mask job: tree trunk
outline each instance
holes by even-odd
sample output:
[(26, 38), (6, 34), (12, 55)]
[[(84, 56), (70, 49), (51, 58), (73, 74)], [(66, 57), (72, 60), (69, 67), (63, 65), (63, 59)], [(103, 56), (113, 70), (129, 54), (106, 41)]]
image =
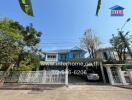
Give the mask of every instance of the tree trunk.
[(125, 62), (126, 58), (126, 48), (124, 48), (123, 55), (123, 59)]
[(0, 80), (0, 87), (3, 86), (4, 83), (6, 78), (7, 78), (10, 72), (10, 69), (14, 67), (15, 64), (13, 63), (14, 64), (10, 64), (10, 65), (6, 71), (5, 72), (3, 76)]
[(120, 61), (122, 61), (122, 55), (120, 51), (118, 50), (116, 50), (117, 53)]

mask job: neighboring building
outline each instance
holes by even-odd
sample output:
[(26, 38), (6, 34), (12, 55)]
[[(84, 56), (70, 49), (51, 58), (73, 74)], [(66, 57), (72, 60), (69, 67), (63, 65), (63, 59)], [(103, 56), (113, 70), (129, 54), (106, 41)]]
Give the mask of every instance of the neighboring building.
[(45, 56), (43, 60), (43, 61), (50, 62), (56, 62), (60, 61), (64, 62), (71, 59), (78, 58), (85, 58), (85, 56), (86, 52), (80, 48), (79, 47), (75, 47), (71, 49), (64, 49), (58, 50), (54, 50), (46, 52), (45, 51)]
[[(104, 60), (102, 61), (115, 60), (119, 60), (119, 58), (117, 52), (113, 49), (115, 48), (101, 48), (96, 51), (97, 57), (98, 58), (100, 58)], [(129, 53), (125, 53), (127, 54), (124, 56), (126, 56), (126, 60), (130, 60), (131, 58)]]
[(113, 48), (100, 48), (102, 49), (98, 49), (96, 52), (97, 56), (97, 58), (101, 58), (102, 59), (105, 61), (110, 60), (118, 60), (118, 58), (117, 54), (114, 50)]

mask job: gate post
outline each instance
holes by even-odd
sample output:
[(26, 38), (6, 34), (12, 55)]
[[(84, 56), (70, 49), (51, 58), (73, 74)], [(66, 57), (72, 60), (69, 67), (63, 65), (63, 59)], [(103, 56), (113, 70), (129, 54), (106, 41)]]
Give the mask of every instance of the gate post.
[(68, 86), (68, 66), (67, 64), (65, 71), (65, 85)]
[(119, 67), (121, 66), (117, 67), (118, 71), (118, 74), (121, 81), (123, 85), (127, 85), (123, 72), (121, 71), (121, 67)]
[(103, 82), (106, 83), (106, 80), (104, 72), (103, 66), (102, 62), (100, 62), (101, 74), (102, 74)]
[(46, 84), (46, 70), (43, 70), (42, 75), (42, 84)]
[(128, 72), (131, 84), (132, 84), (132, 70), (130, 69), (128, 69)]
[(106, 68), (109, 79), (109, 81), (111, 85), (115, 85), (115, 84), (111, 70), (110, 66), (111, 67), (110, 65), (106, 65)]

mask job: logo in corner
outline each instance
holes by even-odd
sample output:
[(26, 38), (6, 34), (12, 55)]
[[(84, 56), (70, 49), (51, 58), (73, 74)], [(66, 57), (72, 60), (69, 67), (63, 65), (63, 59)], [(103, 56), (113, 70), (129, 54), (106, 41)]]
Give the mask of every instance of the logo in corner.
[(111, 10), (111, 16), (124, 16), (124, 9), (126, 9), (120, 6), (116, 5), (116, 6), (110, 8)]

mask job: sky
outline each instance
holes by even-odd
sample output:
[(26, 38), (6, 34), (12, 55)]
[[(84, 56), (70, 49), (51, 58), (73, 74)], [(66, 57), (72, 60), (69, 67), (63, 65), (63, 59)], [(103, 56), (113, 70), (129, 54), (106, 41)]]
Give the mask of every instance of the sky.
[[(112, 36), (112, 34), (117, 34), (117, 29), (121, 27), (124, 23), (127, 18), (132, 18), (132, 0), (102, 0), (102, 4), (100, 12), (98, 18), (95, 14), (96, 10), (97, 0), (32, 0), (33, 5), (32, 3), (34, 14), (35, 16), (33, 17), (26, 15), (21, 9), (19, 5), (18, 0), (1, 0), (0, 5), (0, 17), (8, 17), (15, 20), (19, 22), (23, 25), (25, 26), (29, 24), (29, 23), (33, 23), (34, 26), (37, 30), (42, 32), (41, 43), (40, 41), (39, 48), (40, 48), (45, 51), (46, 50), (63, 49), (72, 48), (75, 46), (80, 46), (80, 40), (84, 33), (87, 29), (92, 29), (95, 31), (95, 35), (96, 35), (100, 38), (101, 42), (102, 42), (101, 47), (110, 47), (109, 40)], [(125, 8), (123, 17), (112, 17), (110, 16), (110, 12), (111, 12), (109, 8), (113, 7), (113, 6), (117, 5), (121, 6)], [(124, 31), (128, 31), (132, 32), (132, 20), (124, 27)]]

